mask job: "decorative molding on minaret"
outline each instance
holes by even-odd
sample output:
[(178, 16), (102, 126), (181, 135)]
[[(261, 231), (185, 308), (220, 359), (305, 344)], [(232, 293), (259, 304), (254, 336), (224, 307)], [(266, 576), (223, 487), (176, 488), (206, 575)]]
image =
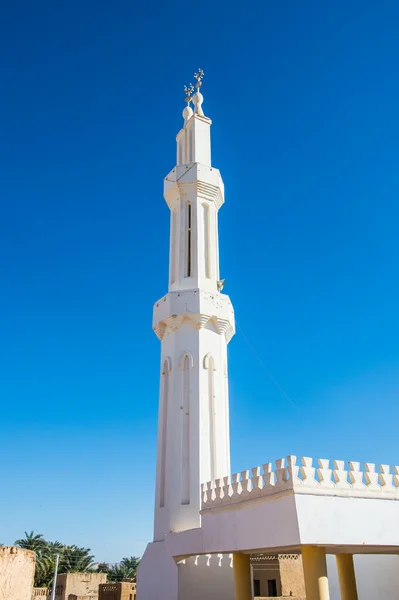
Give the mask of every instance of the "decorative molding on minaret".
[(200, 68), (195, 75), (196, 92), (192, 84), (184, 88), (186, 106), (183, 111), (184, 125), (177, 135), (177, 164), (164, 180), (164, 196), (170, 211), (170, 233), (168, 293), (155, 303), (153, 317), (153, 329), (161, 343), (161, 382), (159, 416), (154, 541), (162, 541), (168, 532), (200, 527), (201, 483), (228, 475), (230, 471), (230, 457), (227, 364), (227, 345), (235, 331), (234, 313), (229, 297), (221, 292), (223, 285), (219, 271), (218, 226), (218, 212), (224, 201), (224, 186), (219, 170), (211, 165), (210, 119), (204, 116), (201, 88), (204, 72)]
[(188, 360), (188, 364), (190, 369), (194, 367), (194, 360), (192, 356), (189, 352), (185, 351), (180, 358), (179, 363), (179, 368), (183, 371), (185, 367), (186, 358)]

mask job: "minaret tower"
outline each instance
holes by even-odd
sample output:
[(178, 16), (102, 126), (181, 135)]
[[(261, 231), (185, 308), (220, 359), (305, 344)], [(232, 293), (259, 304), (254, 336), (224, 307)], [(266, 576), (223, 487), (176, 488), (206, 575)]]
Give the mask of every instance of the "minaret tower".
[(154, 542), (160, 542), (170, 533), (200, 527), (201, 483), (230, 474), (229, 410), (227, 374), (227, 345), (235, 331), (234, 312), (228, 296), (221, 293), (223, 285), (219, 275), (218, 212), (224, 201), (224, 185), (219, 171), (211, 166), (210, 121), (204, 114), (201, 90), (203, 71), (199, 70), (196, 75), (196, 93), (192, 85), (186, 88), (186, 107), (183, 112), (184, 125), (177, 135), (177, 165), (164, 179), (164, 196), (170, 210), (169, 292), (154, 305), (153, 328), (161, 342), (161, 371), (155, 507)]

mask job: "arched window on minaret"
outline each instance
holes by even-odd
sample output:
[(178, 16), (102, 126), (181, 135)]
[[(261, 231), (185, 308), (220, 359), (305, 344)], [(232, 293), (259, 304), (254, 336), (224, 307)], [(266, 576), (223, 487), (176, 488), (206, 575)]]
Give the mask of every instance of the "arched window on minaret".
[(187, 351), (182, 357), (180, 361), (180, 367), (183, 372), (183, 387), (182, 420), (181, 425), (182, 429), (181, 438), (181, 504), (185, 505), (190, 504), (190, 371), (193, 366), (193, 358)]
[(162, 373), (162, 380), (163, 384), (162, 388), (162, 408), (161, 451), (161, 463), (160, 486), (160, 507), (165, 507), (165, 493), (166, 471), (166, 454), (167, 432), (167, 424), (169, 405), (169, 393), (171, 364), (171, 360), (168, 356), (164, 361)]
[(215, 369), (214, 358), (208, 353), (204, 358), (204, 368), (208, 370), (208, 403), (209, 425), (209, 445), (210, 467), (210, 479), (213, 480), (218, 476), (216, 473), (217, 458), (216, 453), (216, 409), (215, 396), (214, 373)]

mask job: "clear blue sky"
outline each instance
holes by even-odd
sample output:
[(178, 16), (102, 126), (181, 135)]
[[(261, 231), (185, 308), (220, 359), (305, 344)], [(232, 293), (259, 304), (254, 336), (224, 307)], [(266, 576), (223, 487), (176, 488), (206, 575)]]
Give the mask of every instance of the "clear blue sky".
[(395, 1), (209, 2), (62, 1), (5, 3), (0, 26), (1, 65), (0, 138), (0, 323), (1, 452), (0, 457), (0, 542), (9, 543), (34, 528), (49, 538), (91, 547), (99, 560), (115, 561), (126, 555), (140, 554), (151, 537), (159, 372), (159, 342), (151, 330), (152, 304), (166, 292), (168, 261), (168, 210), (162, 196), (163, 178), (175, 163), (175, 135), (182, 125), (183, 87), (198, 67), (205, 69), (204, 110), (212, 118), (213, 166), (220, 168), (226, 185), (226, 203), (220, 213), (221, 269), (240, 326), (261, 359), (299, 409), (294, 408), (269, 378), (239, 331), (229, 345), (232, 463), (234, 472), (290, 454), (398, 464), (397, 436), (399, 382), (398, 267), (399, 117), (398, 39), (399, 3)]

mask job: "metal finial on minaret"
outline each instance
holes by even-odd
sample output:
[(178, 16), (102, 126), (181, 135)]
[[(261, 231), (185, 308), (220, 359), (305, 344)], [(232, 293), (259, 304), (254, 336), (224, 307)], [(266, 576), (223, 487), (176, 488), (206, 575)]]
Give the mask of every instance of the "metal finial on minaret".
[(186, 105), (185, 109), (183, 111), (183, 118), (186, 123), (193, 114), (193, 111), (191, 107), (190, 108), (190, 103), (192, 99), (192, 95), (195, 89), (192, 83), (190, 83), (188, 87), (184, 85), (184, 91), (186, 95), (185, 99)]
[(200, 88), (202, 84), (202, 80), (204, 76), (204, 72), (202, 69), (198, 69), (198, 73), (195, 73), (194, 76), (197, 81), (196, 87), (199, 88)]
[(186, 86), (184, 86), (184, 91), (186, 95), (185, 101), (188, 103), (191, 101), (191, 97), (195, 89), (192, 83), (190, 83), (188, 87)]
[(194, 113), (204, 117), (203, 109), (202, 111), (203, 96), (200, 91), (202, 84), (202, 80), (204, 76), (204, 72), (202, 69), (198, 69), (198, 72), (193, 75), (197, 81), (196, 86), (197, 90), (192, 99), (195, 107), (194, 109)]

